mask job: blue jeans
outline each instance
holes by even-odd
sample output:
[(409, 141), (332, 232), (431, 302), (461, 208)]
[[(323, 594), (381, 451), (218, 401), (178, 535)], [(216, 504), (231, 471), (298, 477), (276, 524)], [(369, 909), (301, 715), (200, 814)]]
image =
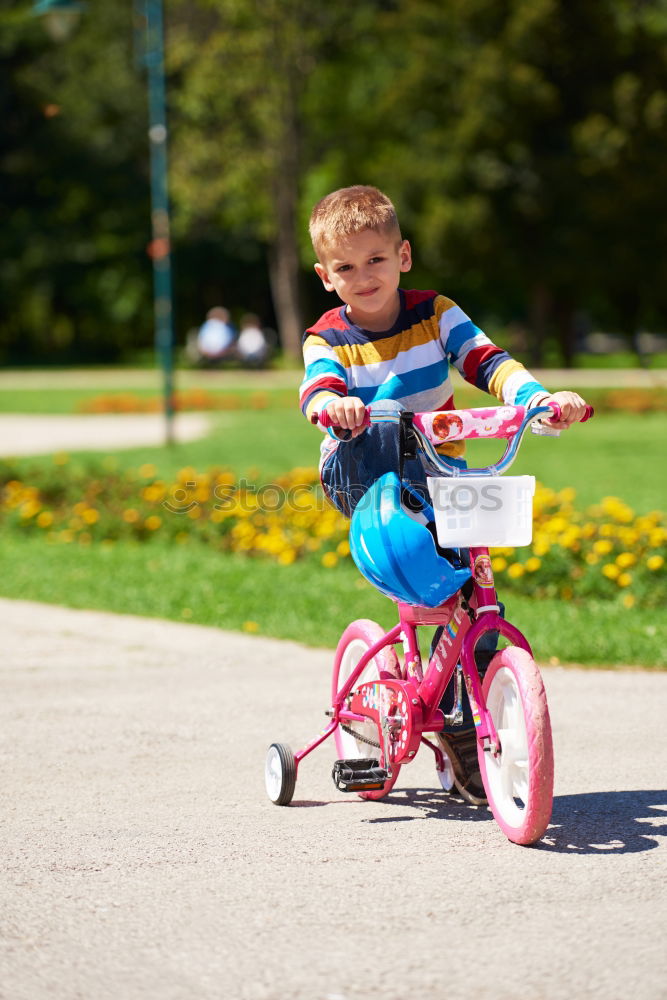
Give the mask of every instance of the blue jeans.
[[(372, 425), (356, 438), (341, 442), (336, 449), (325, 461), (321, 471), (322, 483), (328, 500), (342, 513), (349, 518), (360, 499), (375, 481), (388, 472), (394, 472), (399, 476), (400, 462), (399, 450), (400, 446), (399, 424), (380, 422)], [(417, 458), (404, 460), (403, 477), (430, 504), (430, 500), (425, 476), (442, 476), (443, 472), (433, 467), (425, 456), (418, 454)], [(380, 400), (377, 409), (390, 410), (400, 413), (404, 408), (394, 400)], [(465, 468), (465, 462), (454, 459), (449, 460)]]

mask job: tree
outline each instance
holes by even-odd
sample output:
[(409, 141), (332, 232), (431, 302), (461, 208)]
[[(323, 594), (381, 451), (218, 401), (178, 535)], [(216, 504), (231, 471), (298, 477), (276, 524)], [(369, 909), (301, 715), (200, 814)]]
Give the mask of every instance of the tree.
[(622, 0), (592, 0), (583, 5), (554, 0), (415, 0), (408, 5), (388, 4), (353, 53), (357, 70), (347, 91), (359, 112), (343, 97), (344, 110), (331, 108), (332, 118), (356, 114), (357, 125), (343, 151), (328, 159), (341, 181), (361, 172), (393, 193), (408, 232), (418, 233), (417, 258), (424, 273), (446, 275), (448, 287), (485, 309), (507, 316), (523, 311), (532, 325), (533, 361), (541, 361), (546, 334), (556, 331), (565, 363), (573, 359), (575, 309), (588, 308), (634, 332), (638, 323), (659, 315), (665, 303), (665, 195), (660, 173), (667, 149), (664, 127), (667, 95), (667, 8), (663, 0), (640, 4)]
[(95, 0), (88, 5), (95, 8), (64, 50), (47, 39), (40, 24), (28, 15), (4, 18), (1, 101), (0, 187), (9, 210), (0, 233), (0, 291), (5, 309), (0, 326), (0, 349), (5, 360), (26, 361), (37, 355), (52, 361), (118, 357), (123, 348), (151, 341), (150, 266), (145, 254), (150, 224), (148, 193), (144, 85), (132, 68), (132, 7), (129, 0), (111, 5)]
[(298, 288), (299, 263), (296, 227), (301, 164), (302, 122), (300, 102), (305, 82), (314, 65), (316, 44), (311, 5), (304, 0), (265, 0), (261, 3), (244, 0), (201, 0), (195, 5), (191, 1), (177, 6), (169, 31), (169, 65), (179, 84), (174, 88), (172, 124), (173, 130), (172, 159), (177, 232), (206, 221), (235, 231), (243, 239), (250, 234), (268, 247), (271, 287), (284, 350), (289, 354), (298, 355), (302, 328)]

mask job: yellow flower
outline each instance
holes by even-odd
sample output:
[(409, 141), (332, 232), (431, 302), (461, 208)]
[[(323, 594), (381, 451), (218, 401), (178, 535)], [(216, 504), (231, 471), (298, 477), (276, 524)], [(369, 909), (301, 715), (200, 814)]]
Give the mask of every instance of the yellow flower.
[(636, 601), (635, 597), (631, 594), (624, 594), (622, 599), (622, 603), (624, 607), (630, 609), (635, 605)]
[(534, 572), (538, 570), (541, 566), (541, 560), (533, 556), (527, 559), (525, 565), (525, 570), (528, 572)]
[(278, 562), (283, 565), (290, 565), (295, 561), (296, 557), (296, 553), (294, 549), (287, 549), (280, 553), (278, 558)]
[(493, 572), (497, 573), (501, 572), (505, 570), (507, 566), (507, 561), (503, 556), (498, 556), (491, 559), (492, 568)]
[(508, 576), (512, 579), (517, 579), (524, 575), (524, 566), (520, 563), (514, 563), (509, 566), (508, 571)]
[(612, 580), (616, 580), (619, 576), (621, 571), (618, 566), (613, 563), (606, 563), (602, 568), (602, 572), (608, 579)]
[(632, 574), (624, 572), (618, 576), (616, 581), (619, 587), (626, 587), (630, 585), (632, 581)]
[(599, 555), (606, 555), (612, 551), (613, 545), (609, 540), (605, 539), (601, 539), (596, 541), (593, 545), (593, 551)]
[(86, 508), (82, 511), (81, 516), (83, 520), (86, 524), (91, 525), (95, 523), (99, 520), (99, 512), (93, 508)]
[(40, 511), (41, 507), (40, 503), (33, 499), (30, 499), (21, 506), (20, 514), (22, 519), (28, 520), (36, 515)]
[(139, 471), (140, 476), (146, 479), (153, 478), (157, 473), (157, 469), (155, 465), (151, 463), (147, 463), (140, 466)]
[(549, 551), (551, 547), (550, 542), (541, 536), (538, 536), (534, 542), (532, 548), (534, 556), (540, 557), (546, 555)]
[(648, 569), (652, 571), (656, 571), (662, 568), (664, 564), (664, 557), (660, 555), (654, 555), (649, 557), (646, 561), (646, 565)]
[(139, 514), (137, 510), (133, 508), (129, 508), (124, 511), (122, 516), (124, 521), (129, 524), (136, 523), (139, 519)]
[(342, 557), (349, 555), (350, 551), (349, 542), (345, 539), (339, 543), (336, 549), (337, 554)]
[(39, 527), (45, 528), (50, 526), (53, 522), (53, 516), (51, 512), (47, 511), (43, 511), (37, 516), (36, 522)]
[(250, 633), (256, 633), (259, 629), (259, 625), (256, 621), (248, 620), (243, 623), (243, 630)]
[(145, 487), (141, 492), (141, 496), (149, 503), (158, 502), (164, 499), (165, 493), (165, 487), (161, 484), (153, 484)]
[(151, 515), (146, 519), (145, 523), (145, 527), (150, 531), (154, 531), (158, 529), (162, 524), (162, 520), (159, 516), (155, 515)]
[(616, 560), (616, 564), (622, 569), (626, 569), (635, 564), (636, 560), (636, 556), (630, 552), (623, 552), (617, 556)]
[(332, 568), (337, 565), (338, 560), (338, 556), (333, 552), (328, 552), (323, 555), (321, 560), (322, 564), (325, 568)]

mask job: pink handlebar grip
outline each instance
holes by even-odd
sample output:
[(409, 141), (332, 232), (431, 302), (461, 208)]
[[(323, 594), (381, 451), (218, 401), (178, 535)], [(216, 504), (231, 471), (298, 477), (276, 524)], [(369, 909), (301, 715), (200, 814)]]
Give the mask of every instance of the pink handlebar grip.
[[(553, 416), (551, 419), (554, 421), (560, 421), (562, 412), (559, 403), (548, 403), (553, 412)], [(584, 416), (578, 422), (585, 422), (594, 416), (594, 408), (590, 405), (586, 405)]]
[[(318, 413), (314, 412), (311, 416), (311, 423), (315, 425), (319, 423), (322, 428), (331, 428), (335, 430), (341, 430), (340, 426), (335, 423), (326, 411), (322, 411)], [(371, 421), (370, 416), (370, 412), (367, 408), (362, 425), (363, 426), (370, 426)]]

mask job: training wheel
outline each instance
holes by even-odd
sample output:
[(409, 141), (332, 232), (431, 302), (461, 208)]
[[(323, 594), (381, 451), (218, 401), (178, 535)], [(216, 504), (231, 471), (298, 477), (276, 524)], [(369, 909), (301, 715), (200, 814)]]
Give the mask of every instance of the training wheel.
[(451, 762), (448, 756), (443, 751), (442, 753), (444, 766), (441, 771), (436, 765), (436, 773), (443, 790), (450, 793), (455, 783), (455, 776)]
[(269, 748), (266, 759), (265, 768), (265, 782), (267, 794), (274, 804), (284, 806), (290, 803), (294, 793), (296, 781), (296, 761), (293, 753), (289, 746), (279, 743), (274, 743)]

